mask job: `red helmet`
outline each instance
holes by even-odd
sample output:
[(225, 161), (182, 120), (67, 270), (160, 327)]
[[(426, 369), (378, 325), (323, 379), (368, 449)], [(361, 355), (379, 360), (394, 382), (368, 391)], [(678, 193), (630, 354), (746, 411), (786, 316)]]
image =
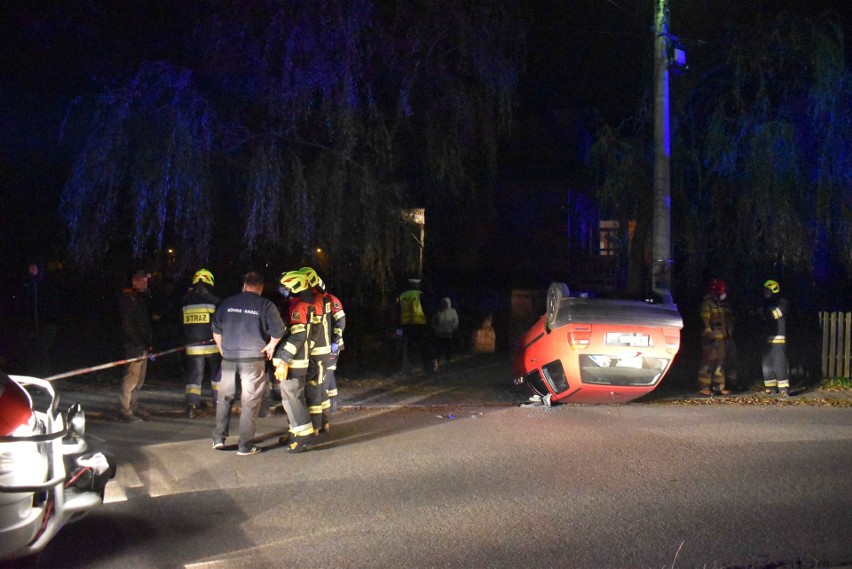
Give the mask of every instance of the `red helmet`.
[(713, 278), (710, 282), (708, 287), (708, 291), (718, 297), (721, 297), (727, 293), (727, 286), (724, 280), (717, 278)]

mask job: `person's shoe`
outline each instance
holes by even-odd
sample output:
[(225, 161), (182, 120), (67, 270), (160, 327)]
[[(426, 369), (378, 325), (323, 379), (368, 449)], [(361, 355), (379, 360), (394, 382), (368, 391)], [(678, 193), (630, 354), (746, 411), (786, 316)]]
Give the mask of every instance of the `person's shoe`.
[(764, 388), (763, 393), (766, 395), (773, 395), (777, 393), (777, 392), (775, 388), (766, 387), (768, 388)]
[(335, 397), (330, 398), (330, 411), (333, 412), (337, 412), (339, 409), (338, 396), (333, 396)]
[(120, 413), (119, 417), (122, 422), (129, 423), (134, 423), (144, 421), (141, 417), (131, 412), (129, 413)]
[(699, 390), (699, 394), (703, 396), (708, 397), (712, 396), (712, 392), (710, 388), (704, 388)]
[(196, 416), (196, 406), (194, 405), (188, 405), (186, 408), (186, 415), (188, 419), (194, 419)]
[(261, 453), (262, 449), (256, 446), (251, 447), (246, 449), (240, 449), (236, 452), (238, 456), (246, 456)]
[(787, 398), (790, 396), (788, 388), (779, 388), (778, 393), (779, 396), (783, 398)]
[(729, 395), (730, 391), (724, 388), (720, 388), (722, 389), (715, 389), (714, 391), (714, 395)]
[(220, 450), (224, 449), (225, 445), (225, 440), (223, 439), (217, 439), (213, 441), (212, 448), (216, 450)]

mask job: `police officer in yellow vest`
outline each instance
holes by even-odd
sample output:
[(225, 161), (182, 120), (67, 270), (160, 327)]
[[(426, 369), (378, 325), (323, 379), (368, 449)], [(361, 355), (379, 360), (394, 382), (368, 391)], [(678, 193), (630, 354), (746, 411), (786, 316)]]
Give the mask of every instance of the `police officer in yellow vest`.
[(211, 292), (214, 285), (214, 275), (207, 269), (200, 269), (193, 275), (192, 286), (183, 299), (182, 306), (183, 326), (186, 344), (186, 382), (185, 401), (187, 418), (194, 418), (201, 402), (201, 388), (206, 361), (210, 370), (213, 406), (215, 406), (217, 391), (221, 373), (221, 356), (212, 336), (211, 321), (221, 300)]
[(415, 278), (408, 279), (410, 288), (399, 295), (398, 299), (399, 309), (399, 321), (403, 334), (403, 372), (410, 372), (410, 361), (416, 351), (423, 364), (423, 371), (431, 373), (434, 369), (434, 361), (429, 344), (429, 337), (426, 316), (422, 306), (422, 293), (420, 289), (421, 279)]

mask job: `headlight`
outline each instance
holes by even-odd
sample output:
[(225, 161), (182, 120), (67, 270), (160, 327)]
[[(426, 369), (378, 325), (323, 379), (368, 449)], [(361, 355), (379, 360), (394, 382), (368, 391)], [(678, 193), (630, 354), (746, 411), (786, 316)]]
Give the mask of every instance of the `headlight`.
[(69, 408), (66, 416), (67, 425), (70, 436), (75, 439), (81, 437), (85, 434), (85, 414), (80, 404), (81, 403), (76, 403)]

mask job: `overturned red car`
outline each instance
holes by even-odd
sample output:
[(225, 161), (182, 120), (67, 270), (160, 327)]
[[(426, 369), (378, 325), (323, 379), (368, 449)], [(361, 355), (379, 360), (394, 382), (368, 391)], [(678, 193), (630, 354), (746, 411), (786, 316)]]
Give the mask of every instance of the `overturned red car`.
[(560, 402), (585, 403), (624, 403), (652, 392), (662, 381), (679, 349), (683, 322), (675, 304), (596, 298), (571, 297), (565, 283), (552, 283), (547, 294), (547, 311), (522, 337), (515, 355), (512, 368), (515, 383), (526, 385), (532, 393), (531, 399), (548, 405)]

